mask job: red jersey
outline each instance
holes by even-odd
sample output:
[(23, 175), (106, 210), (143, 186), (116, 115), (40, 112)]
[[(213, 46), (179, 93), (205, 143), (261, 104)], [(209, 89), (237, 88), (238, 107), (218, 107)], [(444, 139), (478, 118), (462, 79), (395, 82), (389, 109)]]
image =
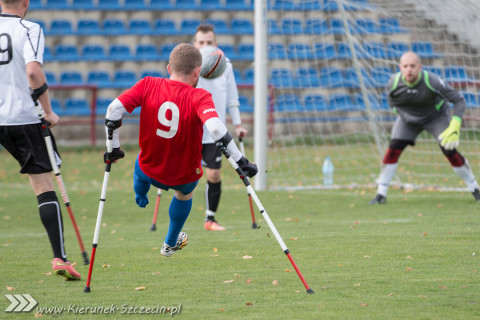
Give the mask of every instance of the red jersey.
[(118, 97), (127, 111), (131, 113), (135, 108), (141, 106), (139, 141), (140, 150), (139, 159), (139, 166), (144, 173), (151, 178), (168, 186), (182, 185), (196, 181), (202, 176), (201, 155), (202, 146), (203, 124), (209, 119), (218, 116), (210, 93), (205, 90), (192, 87), (181, 82), (161, 78), (147, 77), (138, 82), (131, 88), (127, 90)]

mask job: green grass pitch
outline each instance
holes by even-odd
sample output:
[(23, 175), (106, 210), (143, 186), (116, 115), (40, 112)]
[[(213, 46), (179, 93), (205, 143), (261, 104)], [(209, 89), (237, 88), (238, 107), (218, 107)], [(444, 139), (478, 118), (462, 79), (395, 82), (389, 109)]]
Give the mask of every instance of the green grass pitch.
[[(156, 194), (154, 188), (149, 192), (150, 204), (144, 209), (136, 207), (132, 187), (133, 165), (138, 149), (128, 148), (125, 159), (112, 166), (94, 268), (90, 294), (83, 293), (89, 268), (83, 265), (79, 247), (66, 209), (61, 201), (66, 233), (66, 248), (69, 259), (78, 263), (76, 267), (83, 277), (81, 281), (69, 282), (50, 274), (51, 249), (39, 217), (35, 198), (26, 177), (18, 174), (19, 166), (5, 150), (0, 152), (0, 277), (2, 294), (29, 294), (39, 302), (31, 313), (4, 313), (10, 302), (5, 298), (0, 299), (0, 319), (32, 319), (36, 313), (42, 313), (42, 319), (72, 318), (91, 319), (118, 318), (114, 315), (93, 313), (94, 307), (117, 308), (116, 315), (129, 311), (138, 313), (125, 315), (126, 319), (147, 319), (171, 314), (138, 314), (140, 310), (182, 307), (176, 317), (189, 319), (480, 319), (480, 256), (479, 213), (480, 207), (469, 193), (390, 190), (387, 205), (369, 206), (368, 201), (374, 196), (375, 190), (357, 189), (258, 192), (259, 197), (308, 283), (315, 291), (314, 295), (307, 294), (300, 280), (262, 216), (255, 210), (259, 230), (252, 229), (249, 205), (244, 186), (228, 163), (224, 161), (223, 193), (217, 218), (228, 230), (221, 232), (208, 232), (203, 229), (205, 177), (201, 181), (194, 194), (193, 208), (184, 228), (190, 239), (186, 247), (169, 258), (162, 257), (159, 251), (168, 226), (168, 206), (174, 192), (164, 192), (161, 200), (156, 232), (150, 232)], [(86, 250), (90, 258), (104, 169), (102, 149), (67, 149), (62, 151), (63, 163), (61, 170), (75, 217), (80, 228)], [(62, 310), (60, 314), (49, 314), (46, 308)]]

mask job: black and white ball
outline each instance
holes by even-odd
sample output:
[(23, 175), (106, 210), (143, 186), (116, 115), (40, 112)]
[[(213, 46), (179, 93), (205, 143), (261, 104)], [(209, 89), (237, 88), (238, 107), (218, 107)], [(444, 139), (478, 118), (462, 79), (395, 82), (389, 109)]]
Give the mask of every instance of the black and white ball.
[(226, 58), (222, 50), (216, 47), (212, 46), (206, 46), (199, 49), (202, 56), (202, 65), (200, 73), (200, 76), (207, 79), (214, 79), (222, 75), (226, 68), (227, 63)]

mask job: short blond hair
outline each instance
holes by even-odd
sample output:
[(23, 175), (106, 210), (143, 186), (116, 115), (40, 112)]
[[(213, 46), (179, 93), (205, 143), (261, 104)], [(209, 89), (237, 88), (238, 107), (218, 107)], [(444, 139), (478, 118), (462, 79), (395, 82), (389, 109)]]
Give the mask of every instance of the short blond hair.
[(202, 57), (198, 49), (197, 49), (192, 45), (187, 43), (183, 43), (178, 45), (174, 48), (170, 54), (169, 61), (170, 68), (171, 72), (177, 74), (186, 76), (191, 74), (196, 68), (202, 66)]

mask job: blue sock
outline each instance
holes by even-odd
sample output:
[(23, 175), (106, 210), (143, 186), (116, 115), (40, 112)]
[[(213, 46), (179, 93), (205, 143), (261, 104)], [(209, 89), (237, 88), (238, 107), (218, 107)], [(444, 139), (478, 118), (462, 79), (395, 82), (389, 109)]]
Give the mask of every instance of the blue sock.
[(166, 237), (165, 242), (172, 247), (176, 246), (176, 242), (179, 234), (182, 229), (185, 222), (188, 217), (192, 207), (193, 199), (185, 201), (179, 200), (174, 196), (170, 204), (169, 209), (169, 214), (170, 220), (169, 229)]

